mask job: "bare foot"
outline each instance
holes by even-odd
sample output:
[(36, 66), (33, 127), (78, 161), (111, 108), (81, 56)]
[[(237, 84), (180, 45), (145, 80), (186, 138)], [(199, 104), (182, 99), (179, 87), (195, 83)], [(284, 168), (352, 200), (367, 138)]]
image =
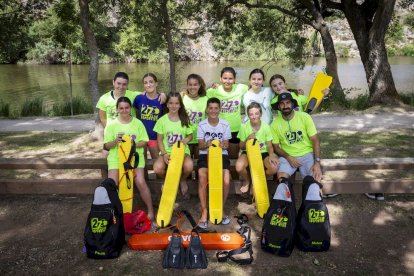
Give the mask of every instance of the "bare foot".
[(208, 214), (207, 209), (203, 209), (202, 212), (200, 220), (204, 222), (205, 221), (207, 221), (207, 216)]
[(243, 183), (241, 187), (240, 188), (240, 192), (243, 194), (247, 193), (249, 190), (249, 181), (247, 180), (243, 180)]
[(180, 181), (180, 186), (182, 194), (185, 199), (189, 196), (188, 190), (188, 186), (186, 181), (185, 180), (181, 180), (183, 181)]

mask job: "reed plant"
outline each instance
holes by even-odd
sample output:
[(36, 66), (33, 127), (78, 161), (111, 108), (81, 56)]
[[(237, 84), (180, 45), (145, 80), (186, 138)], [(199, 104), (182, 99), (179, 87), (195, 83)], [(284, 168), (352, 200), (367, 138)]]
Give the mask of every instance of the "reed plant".
[(20, 114), (22, 117), (35, 116), (42, 116), (43, 114), (43, 99), (38, 97), (35, 98), (27, 100), (23, 103), (22, 108)]
[(10, 106), (9, 104), (4, 102), (0, 100), (0, 117), (9, 117), (10, 115)]
[[(73, 115), (84, 114), (92, 114), (94, 110), (93, 109), (92, 104), (88, 101), (80, 97), (75, 97), (72, 99)], [(53, 106), (52, 111), (52, 115), (55, 116), (70, 116), (71, 114), (71, 106), (70, 101), (66, 101), (68, 102), (59, 103), (55, 103)]]

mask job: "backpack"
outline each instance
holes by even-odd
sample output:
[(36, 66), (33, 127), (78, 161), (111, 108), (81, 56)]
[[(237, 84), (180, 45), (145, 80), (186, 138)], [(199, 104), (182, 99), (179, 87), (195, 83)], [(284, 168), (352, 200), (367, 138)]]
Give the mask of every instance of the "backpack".
[(270, 206), (264, 219), (261, 238), (261, 248), (266, 251), (281, 256), (288, 257), (292, 253), (294, 246), (294, 236), (296, 224), (296, 210), (293, 192), (293, 184), (285, 178), (282, 178), (282, 180), (278, 185)]
[(95, 189), (94, 198), (86, 224), (84, 234), (84, 242), (88, 258), (103, 259), (115, 258), (119, 256), (123, 246), (125, 243), (125, 235), (123, 219), (123, 211), (121, 202), (119, 198), (116, 185), (113, 179), (107, 178)]
[[(298, 212), (297, 223), (296, 244), (299, 249), (306, 252), (320, 252), (329, 250), (331, 237), (329, 215), (328, 210), (320, 194), (319, 189), (322, 185), (320, 183), (316, 182), (312, 176), (305, 176), (303, 183), (303, 188), (302, 193), (303, 197), (302, 203)], [(306, 200), (310, 187), (314, 184), (318, 185), (318, 188), (314, 189), (314, 194), (316, 189), (319, 194), (314, 200)]]

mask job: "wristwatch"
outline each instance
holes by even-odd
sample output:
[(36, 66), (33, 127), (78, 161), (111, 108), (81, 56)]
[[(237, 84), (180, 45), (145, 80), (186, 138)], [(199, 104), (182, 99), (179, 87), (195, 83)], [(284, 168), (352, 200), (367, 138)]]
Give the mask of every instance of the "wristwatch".
[(322, 160), (318, 157), (314, 159), (316, 163), (317, 162), (320, 162)]

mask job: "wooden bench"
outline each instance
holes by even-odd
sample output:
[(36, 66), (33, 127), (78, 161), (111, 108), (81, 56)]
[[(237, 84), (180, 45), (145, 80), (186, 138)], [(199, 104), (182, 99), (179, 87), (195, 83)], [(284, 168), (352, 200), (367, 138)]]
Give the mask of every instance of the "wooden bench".
[[(94, 178), (70, 179), (8, 179), (0, 178), (0, 194), (91, 194), (101, 179)], [(414, 193), (414, 179), (372, 179), (360, 178), (357, 180), (323, 180), (323, 193), (364, 193), (368, 192), (399, 193)], [(97, 159), (89, 158), (78, 159), (72, 158), (0, 158), (0, 170), (15, 170), (30, 169), (34, 170), (55, 169), (65, 170), (72, 169), (101, 170), (106, 169), (106, 160), (101, 158)], [(414, 172), (414, 158), (373, 158), (369, 159), (326, 159), (321, 162), (324, 173), (331, 171), (346, 171), (350, 173), (357, 171), (378, 170), (397, 170)], [(153, 193), (159, 193), (159, 188), (163, 181), (159, 179), (147, 179), (149, 186)], [(236, 180), (232, 180), (232, 185), (230, 193), (239, 193), (240, 181)], [(197, 184), (195, 180), (189, 180), (190, 193), (197, 194)], [(269, 191), (274, 191), (275, 187), (274, 181), (270, 179), (268, 181)], [(148, 160), (146, 167), (147, 170), (152, 170), (153, 160)], [(234, 172), (235, 160), (231, 160), (231, 170)], [(296, 182), (300, 183), (300, 179)]]

